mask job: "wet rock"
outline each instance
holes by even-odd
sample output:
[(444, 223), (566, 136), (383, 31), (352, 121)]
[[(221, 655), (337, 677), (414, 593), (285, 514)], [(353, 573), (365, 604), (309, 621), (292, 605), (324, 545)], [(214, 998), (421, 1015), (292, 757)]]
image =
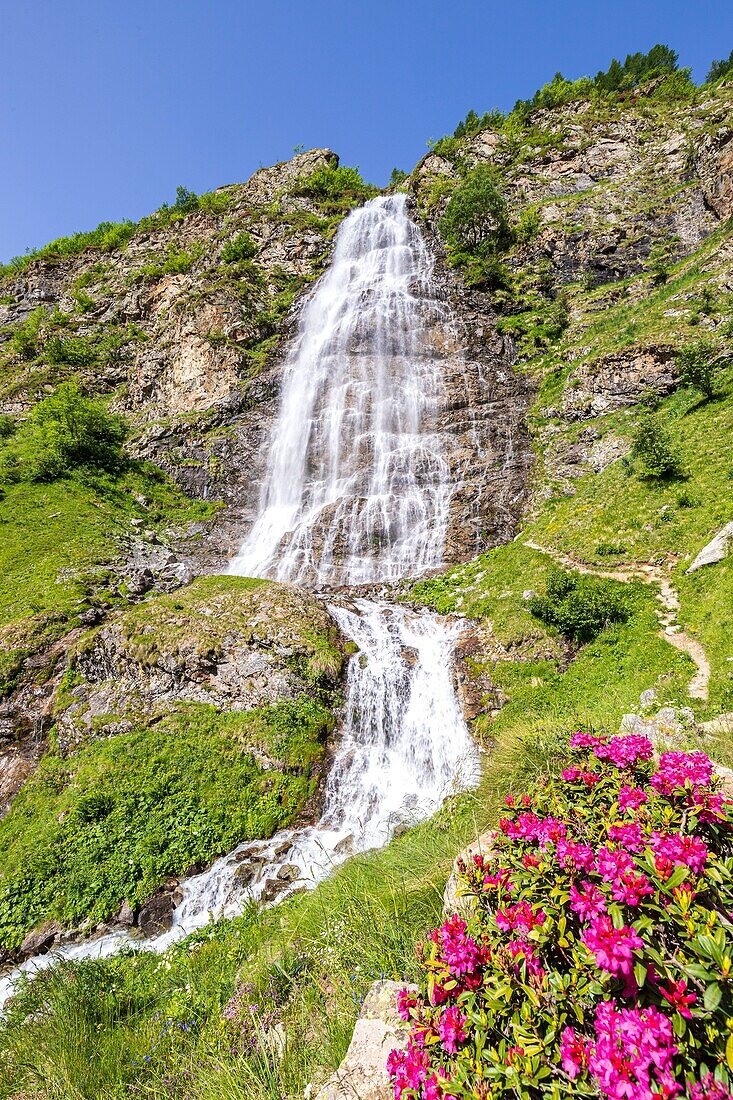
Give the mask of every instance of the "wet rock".
[(62, 933), (62, 927), (57, 921), (49, 920), (27, 934), (22, 943), (19, 950), (19, 956), (21, 960), (30, 957), (47, 953)]
[(169, 883), (146, 900), (140, 908), (137, 920), (138, 926), (146, 938), (154, 938), (166, 932), (171, 926), (175, 907), (173, 891), (178, 884), (176, 880), (175, 884)]
[(290, 883), (296, 880), (300, 877), (301, 873), (300, 869), (294, 864), (285, 864), (277, 871), (277, 879), (286, 883)]
[[(402, 1021), (397, 1012), (396, 999), (404, 984), (390, 981), (379, 981), (372, 986), (363, 1003), (348, 1050), (339, 1068), (316, 1095), (315, 1100), (392, 1100), (393, 1093), (386, 1067), (388, 1055), (392, 1049), (405, 1049), (410, 1026)], [(407, 986), (410, 991), (417, 992), (417, 986)]]
[(265, 903), (273, 902), (283, 891), (288, 883), (280, 879), (271, 877), (266, 880), (261, 893), (261, 900)]

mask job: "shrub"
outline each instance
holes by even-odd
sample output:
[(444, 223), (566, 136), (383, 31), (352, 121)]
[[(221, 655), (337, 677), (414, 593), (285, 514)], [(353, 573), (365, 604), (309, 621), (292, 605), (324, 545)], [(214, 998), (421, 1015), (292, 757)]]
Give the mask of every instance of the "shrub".
[(460, 869), (464, 894), (470, 899), (468, 920), (453, 914), (417, 948), (423, 976), (419, 994), (400, 992), (397, 1009), (411, 1027), (407, 1049), (390, 1053), (388, 1064), (396, 1100), (491, 1097), (530, 1100), (564, 1097), (647, 1100), (731, 1100), (733, 1081), (730, 1020), (733, 1009), (733, 933), (729, 915), (733, 908), (733, 817), (704, 752), (664, 752), (655, 770), (652, 741), (637, 735), (606, 737), (578, 733), (571, 738), (572, 757), (561, 778), (540, 783), (521, 798), (508, 797), (506, 813), (491, 840), (491, 856), (478, 855)]
[(396, 167), (395, 166), (392, 170), (389, 181), (389, 186), (394, 187), (399, 187), (405, 180), (409, 178), (409, 173)]
[(20, 358), (26, 360), (34, 358), (38, 351), (41, 327), (46, 316), (46, 312), (41, 306), (30, 313), (26, 319), (18, 325), (12, 333), (10, 344), (13, 353)]
[(491, 168), (485, 165), (476, 165), (453, 192), (440, 223), (440, 229), (447, 242), (454, 250), (483, 255), (495, 254), (510, 241), (510, 232), (506, 202), (498, 188), (495, 175)]
[(86, 465), (112, 471), (118, 470), (123, 464), (123, 444), (127, 431), (124, 419), (109, 412), (100, 400), (86, 397), (76, 382), (70, 381), (60, 384), (55, 391), (36, 405), (29, 419), (32, 434), (33, 456), (31, 463), (30, 475), (33, 480), (51, 480), (64, 474), (76, 467)]
[(364, 181), (356, 167), (324, 165), (299, 183), (299, 193), (323, 199), (363, 201), (376, 195), (376, 189)]
[(173, 205), (174, 210), (184, 213), (188, 213), (198, 209), (199, 203), (199, 198), (197, 194), (182, 186), (177, 186), (176, 199)]
[(679, 376), (681, 382), (698, 390), (707, 398), (713, 397), (715, 393), (715, 381), (716, 367), (714, 347), (708, 340), (700, 340), (685, 346), (678, 350), (675, 358)]
[(610, 623), (627, 621), (631, 612), (627, 594), (620, 583), (596, 577), (583, 575), (575, 571), (568, 572), (553, 566), (548, 573), (545, 594), (532, 597), (528, 604), (531, 613), (546, 623), (555, 627), (567, 636), (582, 642), (592, 640)]
[(224, 263), (233, 263), (249, 259), (256, 253), (257, 249), (255, 243), (249, 233), (245, 232), (241, 232), (234, 238), (226, 242), (222, 250), (221, 258)]
[(682, 476), (682, 462), (667, 427), (659, 417), (650, 414), (643, 417), (634, 433), (632, 445), (632, 456), (640, 463), (642, 475), (655, 478), (672, 478)]
[(16, 429), (16, 423), (13, 417), (7, 414), (0, 414), (0, 441), (4, 441), (12, 436)]

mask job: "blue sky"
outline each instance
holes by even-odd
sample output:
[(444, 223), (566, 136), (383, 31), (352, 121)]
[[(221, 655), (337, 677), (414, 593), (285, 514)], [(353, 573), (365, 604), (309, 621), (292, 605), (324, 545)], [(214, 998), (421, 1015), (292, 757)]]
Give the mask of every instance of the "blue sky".
[(611, 57), (649, 48), (658, 40), (673, 46), (701, 80), (712, 58), (727, 56), (733, 46), (732, 0), (513, 0), (235, 0), (0, 0), (0, 148), (4, 154), (0, 183), (0, 260), (104, 220), (136, 219), (174, 197), (178, 183), (199, 192), (247, 178), (257, 167), (290, 157), (295, 146), (330, 146), (374, 183), (384, 184), (393, 166), (410, 168), (425, 151), (427, 140), (451, 131), (468, 110), (506, 109), (560, 71), (571, 78), (606, 67)]

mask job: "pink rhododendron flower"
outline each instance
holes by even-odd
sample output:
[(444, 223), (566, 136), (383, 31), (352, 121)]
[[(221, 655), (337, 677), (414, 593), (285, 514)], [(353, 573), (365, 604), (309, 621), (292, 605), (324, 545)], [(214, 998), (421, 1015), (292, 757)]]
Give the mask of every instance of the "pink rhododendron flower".
[(571, 869), (581, 869), (585, 871), (593, 871), (595, 864), (595, 853), (589, 845), (562, 838), (556, 842), (555, 855), (559, 863)]
[(659, 986), (659, 991), (664, 998), (684, 1017), (689, 1019), (692, 1015), (688, 1006), (692, 1004), (698, 999), (694, 992), (687, 993), (687, 983), (685, 979), (681, 979), (676, 982), (671, 982), (666, 986)]
[(628, 873), (615, 880), (612, 887), (612, 895), (613, 899), (633, 907), (638, 906), (645, 897), (655, 892), (647, 877), (639, 873)]
[(571, 737), (570, 744), (571, 748), (588, 749), (594, 750), (605, 742), (605, 738), (584, 733), (579, 731)]
[(654, 831), (649, 842), (651, 849), (660, 862), (660, 870), (667, 861), (674, 866), (685, 866), (698, 875), (703, 872), (707, 860), (708, 852), (706, 844), (697, 837), (661, 833)]
[(574, 782), (578, 780), (582, 773), (582, 769), (576, 766), (564, 769), (561, 774), (564, 781), (569, 782)]
[(721, 1082), (716, 1081), (710, 1072), (703, 1080), (695, 1084), (691, 1083), (691, 1087), (688, 1094), (689, 1100), (733, 1100), (733, 1093)]
[(467, 925), (465, 920), (454, 914), (444, 922), (440, 928), (430, 934), (430, 938), (442, 948), (443, 959), (453, 975), (458, 976), (475, 972), (482, 961), (482, 953), (476, 941), (470, 936), (466, 934)]
[(595, 1039), (589, 1058), (589, 1071), (596, 1080), (603, 1096), (615, 1100), (669, 1100), (682, 1091), (673, 1074), (673, 1060), (678, 1051), (674, 1039), (671, 1021), (653, 1005), (643, 1010), (620, 1008), (613, 1002), (603, 1002), (597, 1007), (595, 1019)]
[(591, 1044), (585, 1040), (571, 1027), (566, 1027), (562, 1034), (560, 1052), (562, 1067), (571, 1079), (575, 1079), (588, 1065), (591, 1048)]
[(458, 1044), (466, 1039), (466, 1033), (465, 1028), (466, 1018), (455, 1004), (443, 1010), (438, 1025), (438, 1033), (444, 1048), (448, 1053), (453, 1054), (457, 1052)]
[(616, 842), (626, 849), (633, 852), (639, 852), (643, 850), (646, 844), (643, 832), (639, 824), (635, 822), (630, 823), (616, 824), (610, 826), (608, 833), (610, 839)]
[(661, 755), (658, 770), (651, 778), (650, 785), (662, 794), (671, 795), (677, 793), (689, 783), (692, 787), (709, 786), (713, 773), (713, 764), (704, 752), (697, 750), (690, 752), (666, 752)]
[(546, 912), (540, 908), (536, 914), (529, 902), (524, 901), (497, 911), (496, 916), (497, 926), (503, 931), (517, 930), (524, 934), (530, 932), (534, 927), (542, 925), (546, 919)]
[(521, 940), (516, 940), (508, 942), (507, 947), (514, 959), (521, 955), (524, 956), (527, 972), (530, 974), (540, 977), (544, 976), (545, 972), (539, 961), (533, 946), (525, 941)]
[(618, 800), (619, 808), (623, 811), (630, 809), (635, 810), (648, 801), (648, 796), (641, 788), (624, 785), (620, 788)]
[(594, 749), (594, 753), (598, 759), (608, 762), (620, 769), (632, 767), (639, 761), (646, 761), (652, 758), (654, 751), (653, 744), (648, 738), (634, 734), (611, 737), (605, 744), (600, 745)]
[(598, 851), (596, 863), (596, 868), (598, 872), (605, 881), (613, 882), (625, 875), (631, 873), (636, 869), (633, 859), (624, 851), (607, 846), (603, 846)]
[(397, 1008), (400, 1018), (405, 1021), (409, 1021), (411, 1017), (411, 1010), (417, 1006), (417, 997), (405, 988), (398, 991), (397, 1000)]
[(429, 1066), (429, 1057), (426, 1051), (417, 1045), (412, 1035), (408, 1040), (407, 1050), (391, 1050), (387, 1060), (387, 1068), (390, 1075), (393, 1080), (395, 1100), (402, 1100), (403, 1092), (408, 1089), (419, 1090), (426, 1077)]
[(584, 784), (589, 787), (594, 787), (601, 779), (600, 773), (585, 771), (581, 773), (581, 778)]
[(581, 921), (586, 921), (590, 920), (606, 911), (606, 897), (599, 888), (589, 881), (585, 881), (577, 888), (574, 883), (570, 889), (570, 909), (580, 917)]
[(608, 916), (600, 915), (593, 918), (590, 925), (583, 934), (583, 942), (594, 955), (596, 963), (599, 967), (615, 976), (620, 976), (628, 979), (632, 972), (634, 963), (633, 952), (643, 948), (643, 942), (633, 928), (625, 926), (617, 930)]

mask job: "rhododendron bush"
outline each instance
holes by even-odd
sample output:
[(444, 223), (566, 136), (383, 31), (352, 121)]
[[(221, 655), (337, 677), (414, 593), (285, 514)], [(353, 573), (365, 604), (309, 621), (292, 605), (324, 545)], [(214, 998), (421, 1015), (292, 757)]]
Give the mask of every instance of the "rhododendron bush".
[(527, 1098), (602, 1097), (617, 1100), (732, 1100), (733, 1064), (733, 808), (722, 796), (711, 762), (703, 752), (665, 752), (655, 764), (652, 742), (637, 735), (598, 737), (579, 732), (570, 741), (572, 760), (559, 779), (546, 781), (525, 797), (508, 799), (488, 856), (476, 856), (470, 866), (461, 865), (463, 890), (476, 906), (468, 922), (454, 913), (417, 950), (425, 975), (422, 995), (400, 994), (399, 1010), (412, 1026), (407, 1050), (391, 1052), (388, 1063), (396, 1100), (506, 1097)]

